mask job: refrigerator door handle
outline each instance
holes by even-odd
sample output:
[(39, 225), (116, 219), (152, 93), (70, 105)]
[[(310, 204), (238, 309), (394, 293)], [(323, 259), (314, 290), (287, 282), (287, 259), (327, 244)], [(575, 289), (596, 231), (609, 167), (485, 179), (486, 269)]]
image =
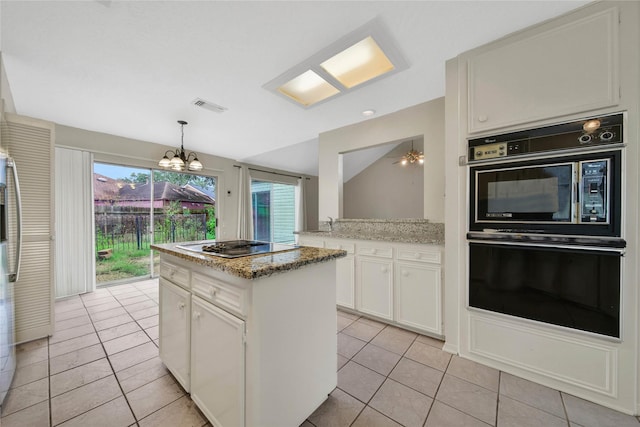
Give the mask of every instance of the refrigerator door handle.
[(7, 166), (12, 169), (12, 173), (16, 197), (16, 214), (18, 231), (17, 234), (15, 271), (9, 271), (9, 281), (14, 282), (18, 280), (21, 262), (22, 242), (23, 235), (22, 218), (22, 206), (20, 188), (17, 167), (13, 159), (8, 157)]

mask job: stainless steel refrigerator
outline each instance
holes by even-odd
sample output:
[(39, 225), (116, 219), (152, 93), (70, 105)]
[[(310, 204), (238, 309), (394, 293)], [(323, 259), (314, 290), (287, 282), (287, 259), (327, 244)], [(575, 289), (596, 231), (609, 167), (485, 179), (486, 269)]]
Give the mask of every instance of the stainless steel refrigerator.
[[(2, 404), (11, 384), (16, 367), (14, 311), (14, 285), (17, 279), (20, 261), (21, 215), (20, 208), (20, 195), (15, 164), (6, 154), (0, 151), (0, 406)], [(17, 230), (15, 234), (18, 238), (14, 245), (10, 245), (9, 241), (9, 209), (15, 214)], [(12, 184), (16, 202), (15, 206), (8, 205), (7, 170), (12, 172)], [(16, 248), (15, 266), (8, 266), (9, 248)]]

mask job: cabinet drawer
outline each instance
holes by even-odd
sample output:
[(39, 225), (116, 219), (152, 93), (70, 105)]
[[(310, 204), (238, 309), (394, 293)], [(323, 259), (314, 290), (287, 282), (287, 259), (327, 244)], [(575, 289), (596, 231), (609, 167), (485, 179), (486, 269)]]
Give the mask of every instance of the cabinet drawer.
[(336, 241), (332, 241), (328, 240), (325, 242), (326, 248), (331, 249), (345, 250), (348, 254), (352, 254), (355, 253), (355, 244), (352, 242)]
[(363, 255), (380, 257), (387, 258), (392, 258), (393, 254), (393, 250), (392, 247), (386, 246), (380, 246), (373, 244), (365, 244), (360, 245), (360, 244), (356, 247), (358, 255)]
[(441, 263), (441, 251), (428, 250), (417, 248), (401, 248), (397, 250), (397, 259), (400, 260), (424, 262), (439, 264)]
[(165, 261), (161, 261), (160, 266), (160, 276), (184, 288), (189, 289), (190, 287), (190, 269)]
[(242, 316), (246, 316), (246, 290), (220, 281), (212, 277), (201, 274), (197, 272), (193, 272), (192, 283), (192, 292), (196, 295), (232, 313)]

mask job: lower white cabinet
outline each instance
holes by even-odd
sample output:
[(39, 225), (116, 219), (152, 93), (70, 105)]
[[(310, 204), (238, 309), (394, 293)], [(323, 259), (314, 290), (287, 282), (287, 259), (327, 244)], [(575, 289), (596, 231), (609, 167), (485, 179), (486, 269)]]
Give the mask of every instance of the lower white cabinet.
[(357, 265), (356, 284), (356, 309), (361, 312), (373, 315), (384, 319), (393, 320), (393, 264), (392, 260), (363, 256), (359, 256), (356, 261)]
[(348, 255), (336, 261), (336, 302), (338, 306), (425, 333), (442, 335), (442, 246), (427, 244), (414, 244), (325, 237), (321, 241), (319, 233), (312, 236), (299, 235), (299, 244), (309, 246), (346, 250)]
[(191, 299), (190, 292), (175, 285), (161, 277), (159, 282), (160, 286), (159, 340), (160, 344), (159, 352), (161, 359), (177, 380), (188, 393), (190, 389), (190, 362), (189, 351), (190, 347)]
[(215, 426), (244, 426), (245, 402), (245, 321), (238, 318), (196, 296), (192, 296), (192, 314), (191, 333), (192, 337), (191, 358), (192, 379), (191, 384), (191, 398)]
[(441, 334), (441, 269), (440, 265), (402, 262), (397, 262), (395, 274), (395, 320), (400, 324), (427, 331), (437, 334)]

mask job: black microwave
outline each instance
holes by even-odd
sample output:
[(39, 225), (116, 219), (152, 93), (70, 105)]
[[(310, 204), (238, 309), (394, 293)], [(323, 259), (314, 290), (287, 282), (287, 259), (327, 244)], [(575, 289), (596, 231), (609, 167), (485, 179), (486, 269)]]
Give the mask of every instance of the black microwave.
[(472, 167), (470, 179), (470, 231), (502, 230), (523, 232), (620, 237), (621, 189), (621, 151), (613, 151), (503, 164), (488, 164)]

